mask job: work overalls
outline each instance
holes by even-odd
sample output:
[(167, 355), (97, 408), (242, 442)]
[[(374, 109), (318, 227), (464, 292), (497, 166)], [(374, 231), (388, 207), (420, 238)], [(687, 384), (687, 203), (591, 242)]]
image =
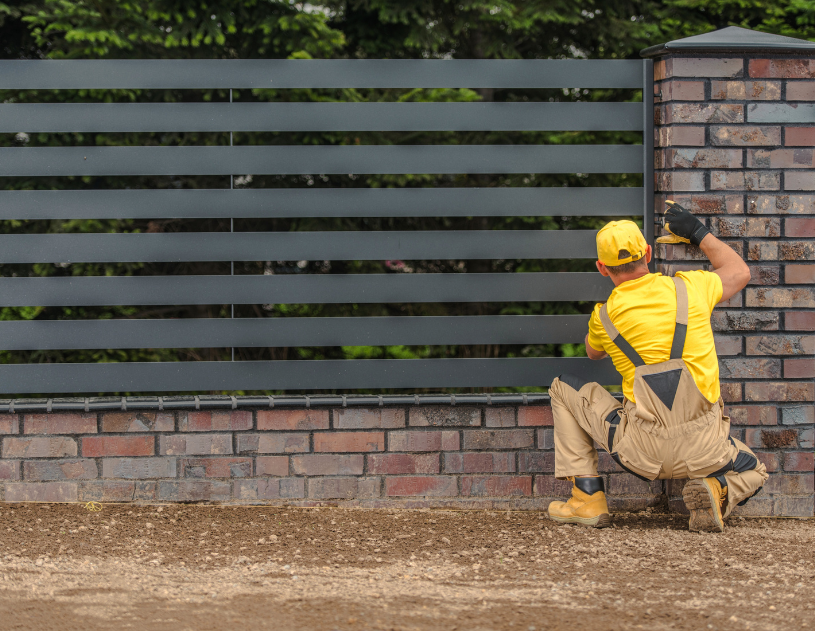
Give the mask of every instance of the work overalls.
[(747, 446), (729, 435), (729, 418), (722, 415), (723, 401), (709, 402), (699, 389), (682, 358), (688, 322), (688, 303), (687, 288), (682, 278), (674, 277), (677, 301), (676, 322), (669, 361), (647, 365), (611, 322), (605, 303), (600, 310), (600, 320), (609, 338), (635, 367), (633, 391), (636, 404), (625, 398), (622, 405), (599, 384), (587, 382), (570, 375), (562, 375), (554, 380), (550, 388), (555, 428), (555, 476), (560, 479), (580, 475), (597, 475), (597, 455), (593, 440), (606, 450), (620, 467), (644, 480), (716, 477), (722, 485), (728, 487), (727, 503), (723, 508), (723, 516), (727, 516), (736, 504), (743, 504), (759, 490), (768, 477), (764, 466)]

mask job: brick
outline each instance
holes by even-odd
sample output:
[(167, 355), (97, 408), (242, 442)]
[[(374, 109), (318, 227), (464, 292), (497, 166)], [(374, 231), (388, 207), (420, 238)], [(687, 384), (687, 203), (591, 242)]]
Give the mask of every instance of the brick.
[(721, 378), (733, 379), (754, 378), (781, 378), (781, 361), (777, 359), (755, 359), (740, 358), (736, 359), (721, 359), (719, 362)]
[(810, 495), (803, 497), (781, 497), (777, 496), (773, 498), (773, 514), (790, 517), (813, 517), (813, 497)]
[(781, 92), (781, 81), (719, 81), (715, 80), (711, 82), (711, 99), (716, 100), (779, 100)]
[(784, 470), (789, 471), (812, 472), (815, 467), (815, 461), (813, 458), (814, 454), (810, 451), (806, 452), (786, 452), (783, 454), (784, 460)]
[(806, 265), (795, 264), (791, 265), (784, 266), (785, 284), (815, 284), (815, 265)]
[(726, 403), (742, 401), (743, 397), (742, 392), (742, 384), (738, 383), (720, 383), (721, 391), (721, 396)]
[(785, 127), (784, 136), (784, 142), (785, 146), (802, 146), (806, 147), (815, 145), (815, 127)]
[(786, 99), (789, 101), (815, 101), (815, 83), (808, 81), (788, 81), (786, 85)]
[(793, 378), (815, 378), (815, 359), (811, 358), (807, 358), (803, 359), (784, 359), (784, 378), (790, 379)]
[(660, 147), (683, 146), (696, 146), (700, 147), (705, 146), (705, 127), (678, 126), (680, 127), (662, 127), (656, 129), (655, 140), (655, 146)]
[(461, 497), (496, 497), (519, 496), (532, 496), (532, 476), (461, 476)]
[(440, 472), (440, 457), (438, 453), (420, 454), (394, 454), (373, 454), (367, 456), (368, 473), (375, 474), (397, 475), (402, 474), (435, 474)]
[(287, 456), (258, 456), (255, 460), (255, 476), (286, 476), (289, 472), (289, 460)]
[(747, 355), (808, 355), (815, 354), (815, 336), (797, 335), (776, 335), (774, 336), (762, 336), (758, 337), (750, 336), (747, 337)]
[(554, 452), (545, 452), (535, 451), (533, 452), (523, 452), (519, 453), (519, 458), (518, 471), (522, 473), (541, 473), (554, 474)]
[(742, 298), (741, 291), (727, 300), (719, 302), (717, 306), (718, 307), (729, 309), (739, 308), (743, 306), (742, 302)]
[(373, 408), (369, 409), (359, 408), (334, 409), (334, 419), (335, 427), (342, 429), (394, 428), (406, 427), (406, 414), (403, 408)]
[(515, 473), (515, 453), (500, 453), (476, 452), (474, 453), (446, 453), (444, 459), (444, 473)]
[(761, 451), (755, 453), (757, 458), (765, 467), (768, 473), (774, 473), (780, 470), (780, 464), (778, 454), (773, 452), (759, 452)]
[(102, 458), (102, 478), (141, 479), (164, 478), (177, 478), (177, 460), (173, 458), (150, 457), (146, 458)]
[(815, 423), (815, 408), (808, 406), (794, 406), (782, 408), (782, 424), (787, 425), (812, 424)]
[(257, 410), (257, 430), (270, 430), (289, 431), (298, 430), (302, 431), (311, 430), (322, 430), (329, 429), (329, 411), (308, 409), (302, 410)]
[(515, 427), (515, 408), (511, 407), (496, 408), (488, 407), (485, 410), (485, 427)]
[(815, 446), (815, 429), (811, 428), (809, 429), (801, 430), (799, 433), (798, 442), (800, 448), (805, 449), (812, 450)]
[(232, 454), (232, 434), (200, 434), (198, 435), (169, 435), (160, 437), (159, 450), (160, 455), (225, 455)]
[(721, 311), (717, 309), (712, 314), (711, 321), (713, 330), (719, 332), (746, 331), (771, 331), (779, 329), (779, 314), (775, 312), (749, 311)]
[(743, 60), (739, 58), (689, 58), (679, 57), (666, 61), (666, 78), (673, 77), (688, 77), (711, 78), (717, 77), (726, 78), (739, 78), (743, 76), (744, 68)]
[(533, 430), (473, 430), (464, 432), (464, 437), (463, 448), (466, 450), (494, 450), (530, 448), (534, 446), (534, 437)]
[(327, 454), (311, 454), (291, 456), (292, 472), (296, 475), (319, 476), (346, 475), (362, 475), (364, 467), (364, 456), (360, 454), (349, 455)]
[(409, 477), (390, 477), (385, 479), (385, 493), (387, 497), (402, 496), (423, 496), (446, 497), (454, 497), (458, 495), (458, 487), (456, 478), (452, 476), (411, 476)]
[(749, 123), (811, 123), (815, 114), (815, 105), (808, 103), (755, 103), (747, 105), (747, 114)]
[(750, 78), (808, 79), (815, 78), (815, 69), (809, 59), (802, 59), (749, 59), (748, 71)]
[(571, 493), (572, 487), (572, 483), (566, 480), (559, 480), (550, 475), (536, 475), (534, 483), (534, 493), (536, 496), (551, 497), (568, 497)]
[(766, 214), (785, 215), (808, 214), (815, 214), (815, 195), (757, 195), (755, 196), (748, 196), (747, 212), (750, 214)]
[(749, 191), (758, 190), (778, 190), (780, 187), (780, 174), (777, 172), (753, 171), (739, 171), (735, 172), (719, 171), (711, 171), (711, 190), (745, 190)]
[(732, 425), (777, 425), (777, 408), (765, 406), (729, 406), (724, 413), (730, 417)]
[(245, 478), (252, 477), (253, 469), (251, 458), (182, 458), (180, 462), (181, 477), (188, 478)]
[(747, 446), (753, 448), (779, 449), (792, 448), (797, 447), (797, 431), (793, 429), (771, 428), (750, 428), (745, 431), (745, 437), (744, 441)]
[(518, 427), (553, 426), (553, 416), (551, 406), (533, 406), (520, 406), (518, 409)]
[(0, 481), (16, 480), (20, 480), (21, 476), (20, 469), (20, 461), (10, 460), (0, 460)]
[(344, 432), (340, 433), (314, 433), (314, 452), (376, 452), (385, 450), (384, 441), (384, 432)]
[(656, 174), (656, 189), (659, 191), (704, 191), (707, 189), (705, 182), (704, 172), (698, 172), (687, 171), (683, 172), (660, 172)]
[(795, 190), (815, 190), (815, 173), (804, 171), (786, 171), (784, 175), (785, 189), (792, 191)]
[(388, 442), (389, 451), (412, 452), (439, 451), (457, 451), (459, 447), (459, 437), (458, 432), (450, 431), (394, 431), (389, 433)]
[(184, 480), (177, 481), (158, 481), (158, 499), (162, 501), (185, 502), (196, 501), (228, 501), (231, 497), (231, 483), (222, 481)]
[(744, 123), (743, 105), (735, 104), (691, 103), (670, 103), (660, 108), (662, 120), (657, 124), (696, 123)]
[(710, 144), (714, 146), (781, 146), (781, 128), (777, 126), (755, 126), (739, 125), (737, 126), (711, 126), (710, 131)]
[(353, 477), (349, 478), (313, 478), (308, 481), (308, 497), (315, 499), (344, 499), (348, 500), (355, 499), (375, 498), (380, 496), (381, 478), (362, 478)]
[(537, 445), (539, 449), (554, 449), (554, 428), (547, 428), (545, 429), (537, 429)]
[(185, 412), (179, 413), (179, 431), (186, 432), (231, 431), (248, 430), (252, 429), (252, 412), (244, 410), (231, 410), (227, 411), (207, 411)]
[(731, 427), (729, 433), (730, 436), (735, 439), (744, 442), (745, 438), (744, 437), (745, 429), (739, 428)]
[(409, 422), (411, 426), (456, 427), (464, 427), (481, 426), (481, 416), (480, 409), (476, 407), (442, 406), (422, 406), (410, 409)]
[(24, 416), (24, 434), (97, 434), (97, 421), (96, 414), (76, 414), (64, 413), (66, 414), (28, 414)]
[(705, 85), (703, 81), (687, 81), (675, 80), (662, 82), (659, 86), (661, 93), (660, 99), (662, 102), (677, 101), (705, 101), (704, 89)]
[(309, 444), (309, 435), (304, 433), (266, 433), (262, 434), (237, 434), (237, 453), (256, 453), (260, 454), (273, 453), (297, 453), (310, 451)]
[(792, 331), (811, 331), (815, 330), (815, 312), (785, 312), (785, 330)]
[(26, 481), (41, 481), (87, 479), (94, 479), (98, 477), (97, 463), (91, 459), (74, 459), (70, 460), (57, 460), (49, 461), (43, 460), (23, 462), (23, 476)]
[[(735, 506), (732, 514), (735, 516), (769, 516), (773, 515), (773, 499), (766, 497), (756, 497), (750, 499), (744, 506)], [(678, 501), (682, 508), (687, 512), (681, 499)]]
[(780, 218), (774, 217), (716, 217), (711, 222), (711, 228), (716, 236), (722, 238), (745, 237), (777, 237), (781, 236), (781, 222)]
[(781, 268), (777, 265), (750, 265), (751, 278), (748, 284), (752, 286), (771, 286), (780, 284), (781, 280)]
[[(772, 474), (764, 485), (761, 495), (772, 494), (790, 495), (807, 494), (812, 493), (813, 489), (813, 474), (804, 474), (788, 473), (786, 474)], [(812, 503), (812, 497), (809, 502)]]
[(259, 479), (255, 481), (235, 481), (235, 484), (247, 482), (256, 482), (257, 490), (257, 499), (261, 500), (268, 499), (296, 499), (305, 497), (305, 478), (271, 478), (269, 479)]
[(41, 502), (54, 503), (77, 502), (78, 487), (76, 482), (55, 482), (37, 483), (14, 482), (5, 484), (5, 502)]
[(150, 481), (96, 480), (79, 482), (78, 499), (82, 502), (94, 501), (101, 502), (120, 502), (143, 501), (153, 502), (157, 499), (156, 490), (156, 482)]
[(649, 483), (639, 479), (634, 476), (627, 473), (609, 475), (608, 495), (637, 495), (660, 494), (662, 491), (662, 481), (656, 480)]
[(750, 401), (815, 401), (815, 384), (811, 383), (797, 382), (762, 382), (760, 383), (749, 383), (745, 384), (745, 400)]
[(787, 218), (785, 221), (785, 236), (792, 237), (815, 237), (815, 218)]
[(3, 439), (2, 458), (56, 458), (77, 456), (77, 444), (74, 439), (66, 437), (47, 437), (19, 438), (12, 437)]
[(19, 416), (16, 414), (0, 414), (0, 435), (10, 435), (19, 434)]
[(755, 149), (747, 151), (747, 167), (754, 168), (813, 168), (813, 149)]
[[(746, 291), (746, 306), (751, 307), (784, 308), (815, 308), (815, 290), (810, 287), (768, 288), (756, 288), (748, 287)], [(785, 316), (785, 322), (789, 321), (789, 312)]]
[(658, 206), (661, 210), (665, 199), (671, 199), (687, 208), (695, 214), (708, 215), (733, 214), (743, 214), (744, 210), (743, 195), (731, 194), (700, 194), (672, 193), (669, 195), (660, 196)]
[(174, 414), (167, 412), (116, 412), (102, 414), (102, 432), (120, 433), (137, 432), (171, 432), (175, 430)]

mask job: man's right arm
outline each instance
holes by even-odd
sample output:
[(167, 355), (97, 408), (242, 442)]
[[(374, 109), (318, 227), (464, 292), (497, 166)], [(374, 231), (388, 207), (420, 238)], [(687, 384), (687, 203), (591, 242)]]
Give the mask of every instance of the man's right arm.
[(713, 272), (720, 277), (723, 289), (722, 297), (720, 302), (724, 302), (744, 288), (750, 280), (751, 276), (750, 270), (742, 258), (730, 247), (711, 234), (707, 234), (702, 240), (699, 246), (710, 262), (713, 268)]

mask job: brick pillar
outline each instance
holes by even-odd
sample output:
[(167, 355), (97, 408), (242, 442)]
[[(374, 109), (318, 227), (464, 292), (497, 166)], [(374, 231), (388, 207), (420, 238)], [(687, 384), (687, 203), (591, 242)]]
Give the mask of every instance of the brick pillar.
[[(655, 183), (657, 216), (664, 211), (664, 199), (672, 199), (689, 208), (749, 263), (753, 277), (747, 288), (715, 309), (712, 319), (720, 365), (722, 392), (732, 423), (732, 435), (745, 441), (760, 457), (772, 475), (760, 494), (741, 510), (747, 514), (809, 516), (813, 514), (813, 425), (815, 421), (815, 230), (815, 43), (731, 28), (642, 51), (655, 57)], [(668, 275), (680, 270), (709, 268), (707, 261), (697, 246), (656, 246), (657, 270)]]

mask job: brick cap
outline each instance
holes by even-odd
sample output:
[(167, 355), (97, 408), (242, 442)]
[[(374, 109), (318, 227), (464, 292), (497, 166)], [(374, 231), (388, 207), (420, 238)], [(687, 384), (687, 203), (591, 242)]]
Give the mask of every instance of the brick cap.
[(766, 51), (774, 53), (815, 51), (815, 42), (784, 36), (766, 33), (738, 27), (732, 26), (707, 33), (664, 43), (640, 50), (641, 57), (652, 57), (674, 53), (705, 53)]

